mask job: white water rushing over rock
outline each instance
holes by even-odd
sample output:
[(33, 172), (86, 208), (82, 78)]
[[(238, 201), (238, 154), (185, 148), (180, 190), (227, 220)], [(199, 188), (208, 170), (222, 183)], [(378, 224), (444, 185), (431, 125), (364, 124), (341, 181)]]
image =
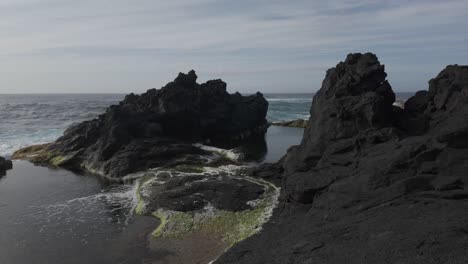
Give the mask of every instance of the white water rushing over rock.
[(243, 159), (244, 158), (244, 154), (238, 150), (236, 149), (224, 149), (211, 146), (209, 146), (197, 143), (198, 144), (194, 144), (194, 146), (206, 151), (223, 156), (231, 160), (235, 161), (239, 161)]
[[(135, 211), (139, 214), (152, 214), (159, 218), (162, 223), (152, 235), (157, 238), (179, 238), (190, 235), (193, 232), (209, 233), (214, 231), (213, 236), (218, 236), (230, 246), (262, 230), (262, 226), (269, 220), (272, 215), (273, 211), (277, 206), (280, 193), (280, 189), (271, 183), (245, 175), (245, 169), (249, 168), (249, 165), (235, 165), (229, 164), (216, 167), (204, 166), (197, 167), (197, 171), (188, 172), (182, 171), (177, 168), (157, 168), (149, 170), (142, 174), (138, 181), (138, 186), (137, 190), (139, 199), (139, 203)], [(197, 183), (214, 180), (224, 181), (233, 180), (246, 181), (260, 186), (264, 189), (264, 193), (256, 199), (247, 201), (246, 202), (250, 209), (234, 212), (219, 209), (209, 202), (201, 209), (186, 212), (180, 211), (173, 211), (166, 208), (160, 208), (153, 212), (154, 208), (147, 201), (151, 201), (152, 193), (156, 187), (165, 184), (170, 179), (178, 177), (196, 177), (203, 176), (195, 180), (186, 182), (183, 186), (191, 186)], [(210, 230), (210, 222), (217, 227), (216, 231)]]
[(59, 202), (48, 205), (32, 207), (32, 212), (36, 212), (36, 219), (41, 226), (40, 232), (49, 232), (54, 230), (56, 223), (70, 225), (70, 230), (80, 225), (87, 224), (92, 231), (96, 221), (117, 224), (124, 228), (132, 218), (137, 205), (136, 184), (128, 185), (116, 185), (105, 188), (100, 193)]
[[(5, 185), (1, 194), (5, 194), (0, 204), (3, 218), (2, 226), (8, 226), (2, 234), (4, 238), (1, 242), (22, 243), (23, 247), (13, 246), (4, 248), (4, 252), (28, 252), (25, 247), (30, 250), (28, 254), (35, 259), (39, 257), (49, 260), (51, 255), (60, 260), (64, 255), (84, 260), (86, 255), (94, 256), (81, 263), (119, 263), (114, 261), (105, 262), (91, 252), (109, 252), (107, 247), (115, 249), (114, 241), (123, 241), (120, 248), (127, 248), (127, 240), (122, 240), (121, 233), (130, 236), (136, 234), (135, 230), (145, 225), (150, 225), (149, 231), (157, 221), (149, 217), (141, 217), (134, 214), (138, 198), (137, 185), (133, 183), (146, 172), (126, 176), (128, 184), (108, 186), (93, 177), (86, 177), (61, 170), (55, 170), (26, 164), (21, 171), (18, 163), (13, 172), (19, 175), (8, 175), (1, 180)], [(95, 118), (100, 114), (104, 113), (106, 108), (122, 99), (125, 95), (0, 95), (0, 156), (9, 156), (20, 148), (32, 145), (51, 142), (57, 139), (70, 125)], [(237, 177), (236, 173), (252, 165), (241, 162), (243, 154), (236, 150), (226, 150), (203, 145), (198, 146), (213, 154), (206, 157), (207, 161), (221, 157), (232, 160), (235, 165), (227, 165), (216, 167), (203, 167), (204, 174), (214, 177), (221, 175)], [(297, 101), (284, 102), (283, 99), (270, 101), (269, 120), (288, 119), (297, 114), (307, 114), (310, 103)], [(263, 210), (262, 222), (269, 219), (269, 214), (276, 205), (272, 203), (268, 210)], [(168, 174), (185, 176), (172, 169)], [(255, 206), (259, 204), (259, 200), (253, 200), (248, 203)], [(152, 169), (152, 173), (162, 173), (161, 169)], [(68, 248), (60, 250), (62, 254), (56, 252), (62, 245)], [(87, 248), (86, 254), (82, 254), (85, 243)], [(203, 214), (199, 211), (199, 216), (203, 219)], [(28, 263), (21, 261), (15, 263)]]

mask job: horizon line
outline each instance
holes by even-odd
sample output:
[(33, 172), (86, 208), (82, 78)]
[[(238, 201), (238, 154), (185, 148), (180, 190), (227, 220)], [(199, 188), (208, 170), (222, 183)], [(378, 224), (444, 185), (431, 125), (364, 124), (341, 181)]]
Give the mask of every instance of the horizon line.
[[(146, 93), (144, 92), (139, 93), (133, 92), (121, 93), (117, 92), (111, 93), (96, 93), (91, 92), (87, 93), (0, 93), (0, 97), (2, 95), (124, 95), (130, 94), (132, 93), (137, 94)], [(266, 94), (314, 94), (317, 92), (261, 92), (259, 93)], [(415, 90), (413, 91), (394, 91), (394, 93), (415, 93), (421, 90)], [(245, 93), (240, 92), (238, 93), (245, 94), (254, 94), (257, 92)]]

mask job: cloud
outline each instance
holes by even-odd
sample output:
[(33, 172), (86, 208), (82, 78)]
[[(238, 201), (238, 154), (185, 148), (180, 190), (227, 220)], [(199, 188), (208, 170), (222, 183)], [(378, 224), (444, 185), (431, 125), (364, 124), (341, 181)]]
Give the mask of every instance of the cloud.
[(333, 0), (329, 1), (297, 0), (288, 1), (278, 0), (200, 0), (196, 1), (182, 0), (165, 1), (161, 0), (80, 0), (3, 0), (0, 4), (0, 33), (0, 71), (5, 76), (0, 79), (0, 92), (94, 92), (97, 88), (101, 92), (138, 92), (168, 82), (179, 72), (195, 68), (202, 80), (213, 78), (224, 78), (228, 83), (231, 91), (251, 92), (258, 89), (267, 92), (295, 91), (300, 92), (314, 91), (319, 87), (326, 69), (333, 66), (350, 52), (375, 52), (387, 67), (390, 81), (396, 90), (412, 90), (425, 88), (429, 76), (433, 76), (447, 64), (464, 64), (468, 59), (467, 34), (468, 22), (465, 18), (468, 8), (468, 2), (464, 0), (450, 0), (446, 1), (416, 0), (377, 1), (365, 0)]

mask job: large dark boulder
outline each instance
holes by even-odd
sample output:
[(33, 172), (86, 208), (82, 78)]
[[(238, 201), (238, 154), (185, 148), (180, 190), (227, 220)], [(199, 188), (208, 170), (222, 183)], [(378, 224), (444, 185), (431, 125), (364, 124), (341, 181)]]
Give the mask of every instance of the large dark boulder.
[(13, 168), (13, 165), (11, 160), (8, 160), (2, 157), (0, 157), (0, 176), (4, 176), (5, 175), (7, 170), (9, 170)]
[(146, 191), (148, 197), (143, 197), (148, 203), (145, 208), (151, 212), (155, 211), (159, 208), (165, 208), (171, 210), (182, 212), (190, 212), (202, 209), (209, 205), (220, 210), (233, 211), (243, 211), (251, 208), (247, 202), (258, 199), (264, 192), (264, 187), (256, 183), (250, 182), (240, 178), (236, 178), (220, 175), (216, 177), (198, 174), (187, 177), (176, 177), (163, 179), (159, 176), (158, 181), (154, 181), (145, 188), (151, 191)]
[(300, 145), (292, 148), (284, 158), (272, 169), (265, 168), (265, 176), (276, 170), (282, 177), (282, 201), (270, 222), (260, 234), (236, 246), (219, 259), (217, 263), (465, 263), (468, 258), (468, 142), (468, 67), (453, 65), (446, 68), (435, 78), (429, 82), (429, 91), (418, 92), (405, 103), (404, 109), (392, 106), (395, 97), (389, 84), (385, 79), (384, 67), (374, 54), (350, 54), (347, 59), (328, 71), (321, 88), (314, 97), (309, 124)]
[(26, 148), (15, 153), (13, 158), (25, 158), (40, 163), (45, 163), (77, 170), (84, 170), (112, 178), (120, 178), (130, 173), (156, 167), (185, 162), (196, 162), (201, 160), (200, 156), (210, 154), (192, 144), (200, 142), (216, 146), (236, 146), (250, 138), (263, 136), (267, 128), (266, 115), (268, 103), (261, 93), (243, 97), (240, 93), (230, 94), (226, 91), (226, 83), (220, 80), (212, 80), (202, 84), (196, 82), (197, 76), (193, 70), (187, 74), (180, 73), (175, 80), (160, 89), (151, 89), (141, 95), (129, 94), (117, 105), (109, 107), (106, 113), (93, 120), (87, 121), (74, 126), (65, 131), (64, 135), (51, 144)]

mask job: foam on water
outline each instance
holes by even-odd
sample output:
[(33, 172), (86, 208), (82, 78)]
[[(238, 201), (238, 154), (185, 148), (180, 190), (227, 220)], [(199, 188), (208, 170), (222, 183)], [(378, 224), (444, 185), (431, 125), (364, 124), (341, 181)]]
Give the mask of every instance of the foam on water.
[(214, 154), (220, 155), (234, 161), (238, 161), (242, 160), (244, 156), (242, 152), (241, 152), (237, 149), (224, 149), (211, 146), (209, 146), (197, 143), (198, 144), (194, 144), (194, 146), (206, 151), (211, 152)]
[(94, 118), (100, 114), (104, 113), (106, 108), (122, 99), (124, 95), (0, 95), (0, 155), (9, 156), (15, 151), (23, 147), (35, 144), (47, 143), (53, 141), (62, 135), (63, 131), (71, 125), (75, 123)]
[(9, 131), (9, 135), (3, 135), (1, 139), (3, 143), (0, 143), (0, 156), (4, 156), (9, 157), (15, 151), (19, 149), (36, 144), (41, 144), (48, 143), (53, 141), (62, 135), (64, 129), (43, 129), (45, 130), (28, 132), (20, 131)]
[(87, 263), (91, 264), (140, 263), (142, 259), (150, 257), (153, 253), (145, 247), (147, 243), (145, 235), (157, 226), (157, 220), (150, 217), (142, 217), (133, 214), (135, 206), (135, 186), (131, 185), (109, 186), (107, 182), (91, 176), (74, 174), (65, 170), (36, 167), (28, 162), (14, 161), (15, 169), (0, 179), (0, 224), (1, 228), (0, 243), (0, 263)]
[(97, 227), (96, 222), (102, 222), (116, 224), (124, 229), (132, 218), (137, 205), (136, 188), (136, 184), (133, 185), (117, 185), (109, 187), (96, 194), (72, 199), (48, 205), (38, 206), (34, 206), (30, 208), (30, 215), (36, 220), (36, 224), (40, 227), (39, 232), (49, 233), (54, 231), (57, 226), (67, 225), (71, 233), (74, 229), (78, 229), (83, 226), (88, 226), (88, 234), (79, 233), (85, 236), (97, 231), (93, 228)]

